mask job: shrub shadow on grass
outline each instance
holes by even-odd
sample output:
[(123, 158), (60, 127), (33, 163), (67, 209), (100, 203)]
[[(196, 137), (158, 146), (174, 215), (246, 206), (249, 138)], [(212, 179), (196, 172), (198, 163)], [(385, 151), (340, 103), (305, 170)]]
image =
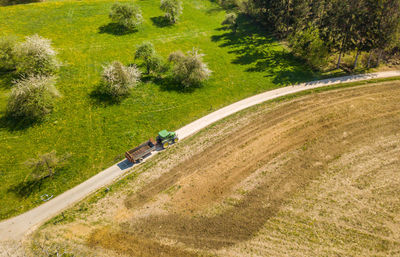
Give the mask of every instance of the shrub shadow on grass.
[(24, 130), (37, 124), (39, 124), (44, 120), (22, 119), (18, 119), (10, 116), (6, 114), (4, 114), (0, 119), (0, 128), (3, 128), (8, 130), (9, 131), (19, 131)]
[(245, 70), (248, 72), (260, 72), (265, 73), (265, 77), (272, 77), (272, 83), (279, 85), (286, 85), (307, 81), (316, 77), (311, 68), (305, 65), (304, 61), (296, 57), (286, 49), (282, 49), (280, 42), (273, 37), (268, 31), (256, 24), (247, 17), (239, 14), (238, 19), (238, 27), (235, 33), (226, 27), (222, 27), (216, 30), (226, 32), (222, 34), (212, 36), (212, 41), (217, 42), (222, 42), (219, 47), (228, 47), (233, 50), (228, 51), (237, 57), (231, 62), (239, 65), (250, 66)]
[(99, 27), (99, 33), (102, 34), (107, 33), (105, 34), (110, 34), (118, 36), (121, 36), (134, 33), (138, 31), (137, 29), (131, 30), (123, 26), (116, 23), (110, 23)]
[(164, 16), (159, 16), (155, 17), (152, 17), (150, 18), (153, 24), (154, 25), (161, 28), (165, 27), (169, 27), (173, 25), (173, 24), (168, 21)]
[(200, 88), (203, 86), (202, 84), (194, 85), (190, 87), (186, 87), (172, 77), (169, 76), (164, 78), (156, 77), (151, 80), (154, 84), (158, 85), (161, 90), (164, 91), (173, 91), (181, 93), (191, 93)]
[[(207, 14), (213, 14), (221, 12), (225, 10), (223, 7), (219, 6), (217, 7), (211, 8), (206, 11)], [(211, 1), (214, 2), (216, 1)]]
[(90, 98), (95, 105), (106, 107), (107, 106), (119, 104), (121, 103), (123, 99), (122, 97), (116, 98), (102, 92), (100, 91), (99, 86), (93, 90), (89, 95)]
[(38, 2), (40, 2), (43, 0), (0, 0), (0, 6), (6, 6), (13, 5), (26, 4)]

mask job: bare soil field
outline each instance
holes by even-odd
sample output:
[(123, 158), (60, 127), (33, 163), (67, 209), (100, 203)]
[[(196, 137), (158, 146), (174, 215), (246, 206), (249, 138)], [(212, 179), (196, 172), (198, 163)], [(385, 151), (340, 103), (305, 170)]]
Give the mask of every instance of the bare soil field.
[(43, 246), (60, 249), (78, 256), (390, 256), (400, 255), (400, 105), (400, 81), (331, 91), (309, 95), (278, 103), (266, 103), (228, 118), (171, 148), (134, 171), (138, 174), (96, 201), (89, 200), (65, 212), (63, 220), (56, 219), (38, 230), (30, 243), (38, 255)]

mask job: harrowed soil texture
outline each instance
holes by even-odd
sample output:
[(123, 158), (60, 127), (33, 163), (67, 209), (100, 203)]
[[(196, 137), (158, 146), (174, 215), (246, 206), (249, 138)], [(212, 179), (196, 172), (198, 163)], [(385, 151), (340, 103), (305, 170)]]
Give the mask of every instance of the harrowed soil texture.
[[(229, 135), (217, 140), (203, 151), (180, 163), (143, 187), (140, 192), (126, 197), (124, 204), (128, 209), (135, 210), (143, 208), (152, 203), (172, 187), (177, 188), (161, 204), (168, 206), (165, 213), (157, 213), (139, 217), (133, 216), (116, 228), (105, 227), (94, 230), (87, 241), (90, 247), (101, 247), (123, 254), (138, 254), (142, 256), (151, 256), (155, 253), (165, 256), (187, 256), (194, 255), (193, 249), (202, 252), (213, 252), (232, 247), (253, 239), (294, 197), (302, 197), (302, 193), (307, 191), (311, 183), (319, 180), (335, 165), (356, 174), (370, 171), (371, 167), (378, 171), (384, 168), (393, 175), (393, 180), (397, 180), (395, 171), (400, 167), (400, 152), (398, 143), (400, 118), (400, 89), (398, 81), (379, 85), (361, 87), (315, 94), (279, 104), (268, 111), (262, 111), (248, 122), (232, 130)], [(202, 211), (207, 208), (218, 205), (231, 196), (237, 186), (252, 175), (261, 171), (260, 175), (243, 194), (242, 198), (227, 208), (213, 214), (204, 215)], [(378, 249), (380, 244), (384, 241), (384, 250), (399, 249), (399, 243), (392, 239), (399, 238), (394, 229), (390, 235), (381, 236), (379, 231), (367, 231), (377, 238), (369, 247)], [(365, 167), (361, 161), (371, 155), (371, 151), (379, 152), (379, 159)], [(257, 242), (260, 247), (272, 247), (275, 243), (268, 240), (264, 242)], [(340, 160), (349, 152), (357, 152), (357, 158)], [(398, 201), (387, 196), (393, 206), (398, 205)], [(174, 244), (162, 244), (165, 240)], [(357, 250), (364, 241), (360, 240)], [(395, 138), (390, 142), (385, 142), (391, 138)], [(394, 208), (392, 212), (399, 214)]]

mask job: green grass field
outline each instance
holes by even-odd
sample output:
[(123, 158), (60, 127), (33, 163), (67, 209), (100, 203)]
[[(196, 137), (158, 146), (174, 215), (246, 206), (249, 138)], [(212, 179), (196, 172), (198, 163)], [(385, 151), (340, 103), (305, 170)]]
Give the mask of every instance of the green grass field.
[[(162, 15), (158, 0), (135, 1), (143, 11), (144, 23), (138, 32), (127, 34), (116, 32), (108, 17), (109, 10), (114, 1), (59, 1), (0, 7), (0, 36), (15, 34), (22, 41), (25, 36), (35, 34), (51, 39), (63, 64), (56, 87), (64, 95), (57, 103), (55, 110), (41, 123), (26, 127), (13, 126), (4, 118), (7, 99), (11, 88), (11, 75), (0, 73), (0, 220), (15, 215), (42, 203), (40, 196), (44, 194), (56, 195), (76, 185), (123, 158), (123, 152), (152, 136), (162, 129), (174, 130), (225, 105), (255, 94), (292, 83), (319, 78), (302, 62), (297, 60), (275, 40), (245, 18), (241, 18), (240, 26), (236, 35), (220, 26), (226, 12), (217, 5), (207, 0), (185, 0), (183, 14), (179, 23), (173, 26), (164, 26), (158, 23), (158, 17)], [(176, 50), (188, 51), (195, 47), (205, 54), (204, 60), (213, 72), (211, 79), (202, 86), (191, 92), (182, 92), (178, 86), (166, 80), (161, 81), (144, 77), (145, 82), (134, 89), (130, 97), (118, 104), (107, 104), (94, 97), (92, 93), (99, 82), (102, 66), (114, 60), (119, 60), (125, 64), (134, 63), (133, 57), (136, 45), (149, 40), (163, 57)], [(70, 160), (54, 177), (40, 181), (32, 181), (29, 176), (30, 171), (23, 165), (27, 159), (54, 150), (61, 153), (72, 153)]]

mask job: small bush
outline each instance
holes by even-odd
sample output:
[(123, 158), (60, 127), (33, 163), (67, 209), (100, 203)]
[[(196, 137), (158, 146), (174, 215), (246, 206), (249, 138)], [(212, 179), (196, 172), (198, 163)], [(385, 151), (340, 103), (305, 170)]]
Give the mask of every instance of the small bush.
[(198, 53), (196, 49), (191, 50), (193, 51), (189, 51), (186, 56), (182, 52), (178, 51), (170, 54), (169, 59), (174, 64), (173, 68), (173, 72), (174, 76), (183, 86), (187, 88), (189, 87), (198, 85), (205, 80), (208, 79), (211, 74), (211, 70), (209, 70), (206, 64), (202, 60), (203, 54)]
[(167, 65), (162, 57), (158, 55), (152, 55), (154, 56), (150, 57), (148, 61), (149, 71), (156, 74), (160, 74), (165, 73), (168, 69), (168, 65)]
[(38, 75), (45, 76), (52, 75), (56, 73), (60, 65), (56, 57), (57, 53), (51, 46), (51, 40), (36, 35), (26, 37), (26, 41), (18, 45), (16, 49), (16, 53), (17, 63), (16, 67), (19, 74), (26, 76)]
[(128, 95), (133, 87), (139, 82), (141, 74), (139, 70), (134, 66), (128, 67), (130, 66), (124, 66), (121, 62), (115, 61), (108, 66), (102, 67), (104, 68), (102, 76), (102, 81), (99, 89), (100, 93), (107, 95), (111, 97), (116, 100), (118, 100), (124, 96)]
[(56, 98), (60, 96), (60, 95), (54, 85), (55, 81), (54, 77), (38, 76), (32, 76), (17, 81), (12, 90), (8, 101), (7, 110), (8, 116), (21, 120), (34, 121), (39, 120), (52, 111)]
[(170, 23), (173, 24), (177, 22), (182, 12), (182, 5), (180, 1), (178, 0), (161, 0), (161, 2), (160, 9), (165, 12), (164, 18)]
[(129, 30), (133, 30), (137, 29), (140, 24), (141, 24), (143, 20), (142, 13), (139, 7), (135, 5), (123, 4), (119, 3), (115, 3), (111, 8), (111, 10), (109, 16), (112, 21), (124, 27)]
[(0, 70), (13, 70), (16, 68), (15, 55), (16, 38), (14, 37), (9, 36), (7, 37), (1, 37), (0, 40)]
[(150, 66), (150, 58), (155, 55), (155, 50), (153, 44), (149, 42), (143, 42), (143, 43), (139, 45), (135, 53), (135, 59), (142, 59), (144, 63), (145, 67), (146, 65), (147, 74), (151, 73), (150, 72), (151, 67)]

